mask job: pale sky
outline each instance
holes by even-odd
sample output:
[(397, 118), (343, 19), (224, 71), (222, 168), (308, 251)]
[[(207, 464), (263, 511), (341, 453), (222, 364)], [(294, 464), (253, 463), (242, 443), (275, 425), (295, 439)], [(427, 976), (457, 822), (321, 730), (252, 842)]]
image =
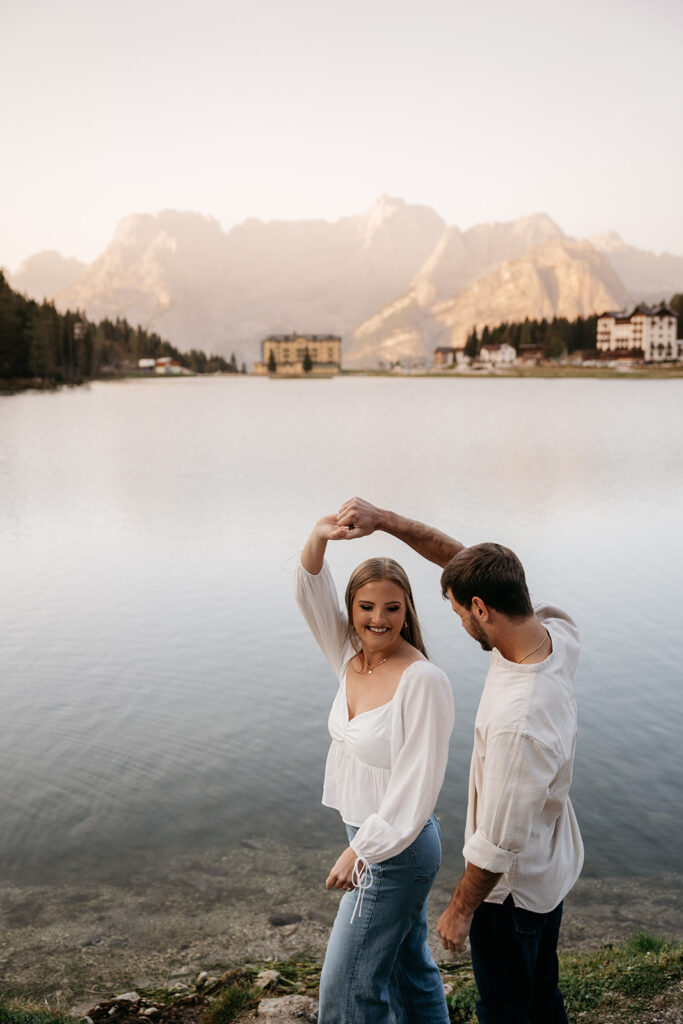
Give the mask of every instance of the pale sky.
[(569, 234), (580, 237), (613, 229), (637, 247), (683, 254), (683, 4), (678, 0), (579, 0), (561, 4), (546, 0), (419, 0), (191, 0), (25, 0), (3, 4), (0, 58), (3, 133), (0, 157), (0, 264), (14, 272), (25, 257), (48, 248), (89, 262), (106, 247), (121, 216), (170, 208), (211, 213), (226, 230), (250, 216), (264, 219), (335, 218), (364, 212), (382, 192), (433, 207), (448, 223), (463, 227), (545, 211)]

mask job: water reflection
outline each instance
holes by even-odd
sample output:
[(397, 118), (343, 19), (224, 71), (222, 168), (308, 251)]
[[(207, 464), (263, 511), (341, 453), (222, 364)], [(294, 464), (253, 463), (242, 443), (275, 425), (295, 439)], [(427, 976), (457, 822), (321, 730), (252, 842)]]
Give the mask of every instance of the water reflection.
[[(680, 844), (681, 636), (677, 611), (681, 593), (677, 538), (683, 507), (681, 381), (394, 380), (358, 378), (326, 381), (198, 380), (136, 382), (14, 398), (0, 403), (1, 662), (5, 727), (0, 734), (2, 856), (5, 874), (16, 877), (115, 874), (182, 850), (233, 845), (250, 834), (327, 847), (337, 822), (319, 803), (332, 680), (293, 606), (286, 560), (299, 549), (314, 518), (355, 492), (440, 526), (467, 542), (497, 538), (519, 551), (533, 590), (567, 608), (579, 621), (584, 644), (579, 680), (580, 730), (574, 797), (586, 840), (588, 873), (675, 868)], [(397, 556), (411, 576), (430, 651), (455, 684), (457, 722), (441, 811), (449, 848), (457, 857), (462, 833), (472, 723), (488, 658), (462, 634), (438, 592), (438, 571), (387, 536), (335, 547), (331, 554), (339, 587), (354, 565), (373, 552)]]

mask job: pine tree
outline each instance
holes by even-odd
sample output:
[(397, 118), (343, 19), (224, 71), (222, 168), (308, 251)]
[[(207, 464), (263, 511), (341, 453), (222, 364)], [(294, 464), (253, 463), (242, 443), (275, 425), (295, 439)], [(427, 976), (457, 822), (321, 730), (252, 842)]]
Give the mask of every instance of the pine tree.
[(277, 365), (274, 350), (271, 348), (270, 352), (267, 365), (268, 371), (270, 373), (277, 373)]
[(304, 352), (303, 363), (303, 369), (305, 373), (310, 373), (313, 367), (313, 363), (308, 347), (306, 347)]
[(479, 343), (476, 326), (467, 339), (464, 351), (465, 355), (471, 359), (475, 359), (479, 352)]

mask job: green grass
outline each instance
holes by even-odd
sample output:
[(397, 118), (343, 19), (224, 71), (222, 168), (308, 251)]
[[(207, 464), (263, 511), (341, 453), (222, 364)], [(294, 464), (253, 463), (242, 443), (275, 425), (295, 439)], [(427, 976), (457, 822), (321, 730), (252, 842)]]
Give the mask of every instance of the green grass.
[[(655, 997), (666, 992), (679, 983), (683, 977), (683, 944), (668, 942), (664, 939), (641, 933), (621, 946), (608, 945), (591, 954), (561, 954), (560, 959), (560, 988), (563, 993), (570, 1023), (580, 1019), (581, 1024), (602, 1024), (605, 1013), (616, 1013), (627, 1009), (631, 1015), (650, 1007)], [(455, 989), (447, 998), (452, 1024), (476, 1024), (475, 1006), (476, 988), (470, 972), (459, 977), (449, 975), (449, 965), (442, 963), (441, 968)]]
[(256, 1005), (256, 989), (250, 985), (236, 982), (228, 985), (223, 991), (218, 999), (213, 1003), (203, 1019), (206, 1024), (229, 1024), (233, 1021), (240, 1011), (248, 1009)]
[(65, 1015), (41, 1009), (29, 1003), (22, 1005), (14, 1000), (6, 1000), (0, 994), (0, 1024), (72, 1024), (72, 1019)]

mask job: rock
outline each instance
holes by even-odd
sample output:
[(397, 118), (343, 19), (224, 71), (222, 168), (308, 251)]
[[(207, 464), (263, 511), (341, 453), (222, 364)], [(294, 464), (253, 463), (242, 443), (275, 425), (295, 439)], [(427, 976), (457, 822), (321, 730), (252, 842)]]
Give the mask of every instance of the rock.
[(310, 997), (299, 995), (289, 995), (278, 998), (270, 998), (262, 1000), (258, 1006), (258, 1015), (266, 1017), (279, 1024), (296, 1024), (296, 1022), (303, 1021), (315, 1024), (318, 1018), (318, 1002)]
[(262, 971), (258, 974), (255, 983), (256, 987), (262, 990), (272, 985), (275, 985), (281, 976), (276, 969)]
[(195, 984), (197, 988), (201, 988), (207, 983), (208, 979), (208, 973), (205, 971), (201, 971), (195, 980)]
[(281, 927), (299, 923), (302, 919), (301, 915), (294, 913), (288, 914), (274, 914), (269, 917), (269, 924), (275, 927)]
[(93, 1020), (90, 1016), (86, 1015), (81, 1018), (81, 1021), (85, 1024), (94, 1024)]
[(178, 994), (189, 991), (189, 987), (185, 984), (181, 982), (177, 982), (173, 984), (168, 986), (167, 985), (167, 990), (172, 993), (176, 993)]
[(141, 998), (137, 992), (133, 991), (130, 991), (123, 994), (116, 996), (114, 1000), (118, 1001), (139, 1002)]
[(142, 1015), (148, 1018), (153, 1018), (161, 1015), (161, 1011), (157, 1006), (151, 1006), (141, 1011), (141, 1015)]
[(447, 996), (451, 995), (454, 990), (454, 986), (450, 983), (444, 983), (444, 992), (446, 996)]

